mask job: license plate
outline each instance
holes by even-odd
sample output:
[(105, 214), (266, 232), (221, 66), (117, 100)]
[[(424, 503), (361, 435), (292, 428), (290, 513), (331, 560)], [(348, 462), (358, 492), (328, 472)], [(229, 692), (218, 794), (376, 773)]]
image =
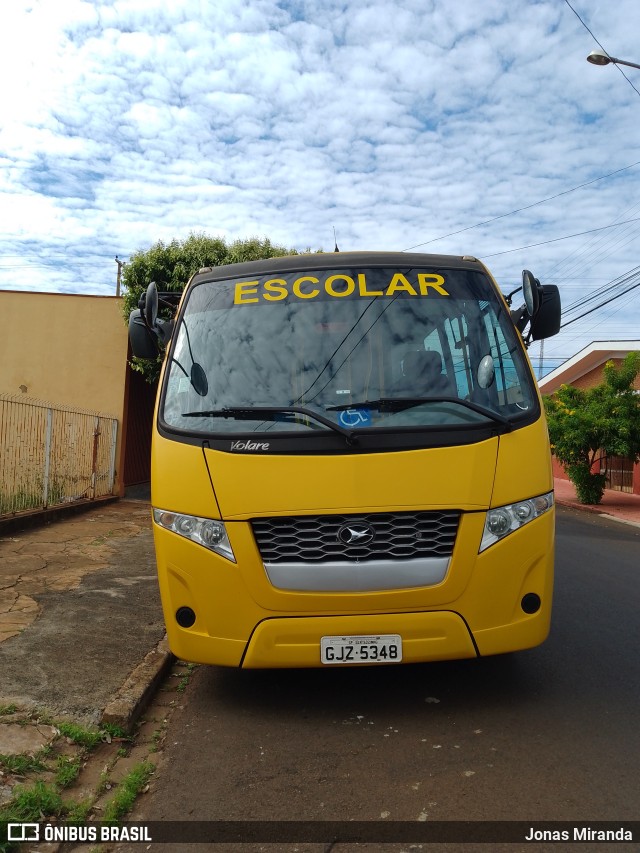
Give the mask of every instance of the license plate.
[(321, 663), (326, 664), (373, 663), (394, 663), (402, 661), (402, 639), (400, 635), (384, 635), (366, 636), (326, 636), (321, 638)]

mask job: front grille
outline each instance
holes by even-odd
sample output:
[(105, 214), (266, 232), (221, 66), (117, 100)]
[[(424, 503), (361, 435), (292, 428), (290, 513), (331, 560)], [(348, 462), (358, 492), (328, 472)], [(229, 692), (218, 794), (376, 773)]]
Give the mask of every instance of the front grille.
[[(318, 563), (338, 560), (357, 561), (380, 559), (407, 560), (424, 557), (451, 557), (455, 542), (460, 514), (458, 511), (419, 512), (366, 514), (356, 516), (338, 515), (262, 518), (252, 520), (251, 525), (264, 563), (294, 562), (305, 563)], [(374, 536), (370, 542), (345, 544), (339, 537), (339, 532), (349, 525), (368, 525)]]

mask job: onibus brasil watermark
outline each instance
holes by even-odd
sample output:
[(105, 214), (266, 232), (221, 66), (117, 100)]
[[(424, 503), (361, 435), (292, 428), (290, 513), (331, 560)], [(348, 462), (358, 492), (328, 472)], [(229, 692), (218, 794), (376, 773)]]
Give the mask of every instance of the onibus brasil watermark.
[(545, 829), (532, 826), (523, 840), (532, 842), (545, 841), (557, 842), (562, 841), (585, 842), (618, 841), (617, 842), (633, 841), (634, 836), (633, 831), (622, 826), (610, 829), (597, 828), (586, 825), (576, 825), (569, 829)]
[(597, 821), (590, 822), (550, 821), (324, 821), (230, 820), (197, 821), (162, 821), (109, 823), (91, 822), (76, 825), (52, 822), (6, 824), (8, 842), (145, 843), (306, 843), (412, 843), (522, 843), (557, 842), (582, 844), (589, 842), (630, 843), (640, 838), (640, 821)]
[(13, 842), (149, 842), (153, 840), (148, 826), (143, 824), (121, 826), (109, 824), (94, 824), (72, 825), (45, 823), (7, 823), (7, 840)]

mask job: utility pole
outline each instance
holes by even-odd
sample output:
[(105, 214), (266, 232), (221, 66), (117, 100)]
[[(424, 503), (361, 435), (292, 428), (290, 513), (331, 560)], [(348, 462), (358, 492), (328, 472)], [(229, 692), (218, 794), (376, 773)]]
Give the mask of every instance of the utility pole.
[(543, 377), (544, 361), (544, 339), (542, 339), (540, 345), (539, 359), (538, 376), (538, 381)]
[(122, 270), (126, 263), (125, 261), (120, 261), (117, 255), (115, 257), (115, 261), (118, 267), (117, 273), (116, 292), (116, 296), (121, 296), (121, 278)]

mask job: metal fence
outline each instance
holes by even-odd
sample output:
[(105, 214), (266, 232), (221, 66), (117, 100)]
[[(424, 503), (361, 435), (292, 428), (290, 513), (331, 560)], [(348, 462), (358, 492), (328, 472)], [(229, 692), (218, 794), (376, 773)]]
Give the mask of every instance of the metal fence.
[(633, 493), (633, 484), (634, 460), (629, 458), (617, 456), (609, 456), (606, 460), (606, 467), (600, 471), (606, 475), (606, 488), (629, 493)]
[(0, 394), (0, 518), (20, 512), (43, 509), (82, 500), (89, 500), (111, 494), (114, 486), (117, 431), (117, 419), (93, 412), (57, 406), (41, 401)]

